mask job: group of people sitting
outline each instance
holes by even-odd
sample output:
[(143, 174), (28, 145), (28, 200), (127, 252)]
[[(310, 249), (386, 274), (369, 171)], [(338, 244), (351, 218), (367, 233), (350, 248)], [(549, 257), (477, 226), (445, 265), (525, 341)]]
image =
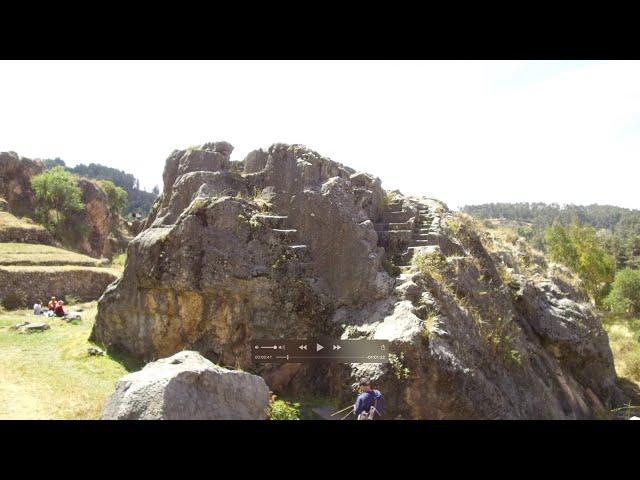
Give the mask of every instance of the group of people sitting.
[(65, 317), (67, 314), (64, 309), (64, 302), (61, 300), (57, 300), (54, 295), (48, 303), (46, 308), (44, 307), (42, 302), (38, 301), (34, 304), (33, 309), (35, 315), (45, 315), (51, 317), (55, 316), (58, 317)]

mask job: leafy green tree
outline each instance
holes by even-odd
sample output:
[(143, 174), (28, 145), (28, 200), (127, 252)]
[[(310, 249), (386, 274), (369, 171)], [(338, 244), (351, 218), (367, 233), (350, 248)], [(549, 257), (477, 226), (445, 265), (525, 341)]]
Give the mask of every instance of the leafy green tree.
[[(74, 176), (68, 172), (61, 166), (56, 166), (31, 179), (31, 184), (34, 191), (37, 203), (37, 213), (48, 228), (56, 228), (74, 212), (81, 211), (84, 207), (82, 200), (82, 193)], [(54, 221), (50, 220), (52, 211), (54, 215)]]
[(117, 186), (111, 180), (100, 180), (96, 183), (106, 192), (108, 199), (108, 203), (110, 211), (118, 216), (122, 216), (127, 204), (127, 192), (123, 189)]
[(617, 272), (611, 291), (605, 299), (604, 303), (613, 313), (620, 314), (627, 314), (636, 315), (640, 314), (640, 271), (626, 268)]
[(584, 283), (587, 293), (593, 298), (597, 305), (600, 305), (614, 279), (615, 271), (615, 260), (612, 254), (608, 253), (601, 244), (593, 227), (583, 225), (576, 221), (567, 228), (556, 223), (545, 232), (545, 241), (547, 250), (552, 260), (566, 265), (578, 275)]

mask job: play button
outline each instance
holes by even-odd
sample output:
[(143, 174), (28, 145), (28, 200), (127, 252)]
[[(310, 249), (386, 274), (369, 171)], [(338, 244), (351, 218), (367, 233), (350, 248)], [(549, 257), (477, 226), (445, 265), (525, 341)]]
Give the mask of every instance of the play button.
[(322, 345), (318, 344), (316, 344), (316, 351), (319, 351), (324, 348)]

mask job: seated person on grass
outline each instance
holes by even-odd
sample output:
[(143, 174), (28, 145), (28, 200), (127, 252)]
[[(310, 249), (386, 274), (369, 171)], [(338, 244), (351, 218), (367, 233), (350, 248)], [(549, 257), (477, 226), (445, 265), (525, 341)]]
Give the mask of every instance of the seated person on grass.
[(44, 313), (42, 307), (42, 302), (39, 300), (33, 305), (34, 315), (44, 315)]
[(52, 311), (54, 310), (57, 303), (56, 297), (54, 296), (53, 295), (47, 305), (48, 309), (48, 310)]
[(63, 308), (64, 302), (61, 300), (57, 302), (57, 303), (54, 310), (56, 316), (58, 317), (62, 317), (66, 316), (66, 313)]

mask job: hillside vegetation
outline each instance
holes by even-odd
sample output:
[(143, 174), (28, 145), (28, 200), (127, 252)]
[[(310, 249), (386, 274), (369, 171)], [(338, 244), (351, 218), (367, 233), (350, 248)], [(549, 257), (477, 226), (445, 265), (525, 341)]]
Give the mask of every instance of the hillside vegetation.
[(606, 250), (612, 254), (619, 269), (627, 267), (638, 268), (640, 264), (640, 211), (607, 205), (591, 205), (585, 206), (536, 203), (491, 203), (487, 204), (463, 206), (462, 211), (480, 219), (499, 219), (509, 221), (517, 229), (517, 233), (531, 241), (538, 248), (544, 250), (544, 238), (546, 230), (555, 224), (567, 227), (575, 223), (593, 227)]
[(133, 175), (117, 169), (94, 163), (88, 165), (80, 164), (73, 167), (68, 167), (63, 159), (58, 158), (54, 159), (49, 159), (44, 161), (46, 168), (52, 168), (59, 166), (72, 173), (86, 178), (98, 180), (108, 180), (125, 191), (127, 195), (124, 215), (128, 216), (135, 213), (146, 216), (158, 195), (157, 186), (154, 192), (149, 192), (140, 189), (139, 181)]

